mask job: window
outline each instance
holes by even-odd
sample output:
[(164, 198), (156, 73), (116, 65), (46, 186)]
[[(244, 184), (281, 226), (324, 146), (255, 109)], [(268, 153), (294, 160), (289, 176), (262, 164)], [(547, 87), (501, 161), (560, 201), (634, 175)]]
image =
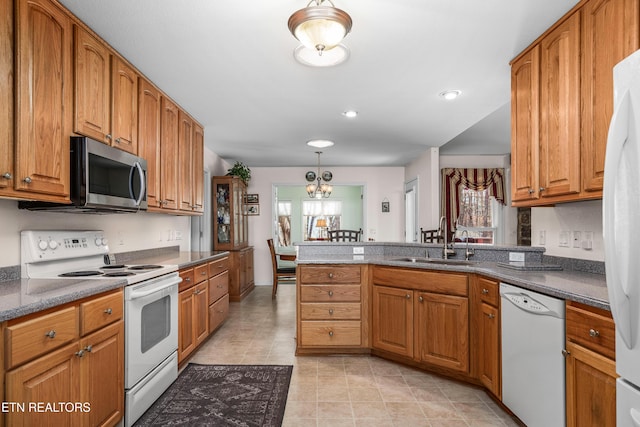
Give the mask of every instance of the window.
[(292, 201), (278, 201), (278, 246), (291, 246), (291, 225)]
[[(459, 240), (468, 237), (470, 242), (475, 243), (494, 244), (496, 240), (496, 231), (498, 224), (500, 210), (498, 208), (499, 204), (494, 197), (490, 196), (488, 189), (478, 190), (474, 190), (464, 187), (460, 187), (460, 198), (459, 215), (456, 222), (455, 233), (455, 238)], [(463, 237), (463, 230), (467, 230), (468, 235)]]
[(324, 239), (328, 237), (328, 230), (340, 229), (341, 216), (342, 210), (342, 202), (334, 200), (309, 200), (303, 202), (302, 208), (304, 229), (303, 234), (304, 240)]

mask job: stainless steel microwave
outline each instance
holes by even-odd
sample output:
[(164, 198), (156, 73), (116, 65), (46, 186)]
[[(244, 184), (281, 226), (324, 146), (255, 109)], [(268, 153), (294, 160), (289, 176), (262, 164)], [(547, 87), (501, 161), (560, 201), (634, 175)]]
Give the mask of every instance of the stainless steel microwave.
[(72, 136), (70, 147), (70, 194), (71, 204), (65, 204), (25, 201), (19, 202), (19, 208), (33, 210), (45, 210), (66, 211), (82, 213), (105, 213), (134, 212), (147, 209), (146, 187), (147, 171), (147, 163), (144, 159), (87, 137)]

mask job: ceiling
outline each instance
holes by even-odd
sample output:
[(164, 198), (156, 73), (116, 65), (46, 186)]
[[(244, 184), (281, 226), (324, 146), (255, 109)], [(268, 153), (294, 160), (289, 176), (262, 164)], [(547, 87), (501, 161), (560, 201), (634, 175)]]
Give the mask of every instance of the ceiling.
[[(509, 61), (574, 5), (578, 0), (334, 0), (335, 6), (351, 14), (353, 29), (343, 42), (352, 52), (347, 62), (330, 68), (314, 68), (298, 64), (292, 54), (298, 43), (286, 27), (290, 14), (307, 5), (307, 0), (252, 1), (223, 0), (59, 0), (205, 126), (205, 145), (230, 163), (239, 160), (250, 166), (308, 166), (316, 163), (315, 149), (306, 146), (305, 141), (318, 138), (334, 140), (336, 146), (323, 150), (322, 164), (337, 166), (399, 166), (407, 164), (430, 147), (440, 147), (443, 154), (502, 154), (510, 152), (509, 114), (510, 80)], [(456, 101), (446, 101), (437, 94), (454, 88), (463, 92)], [(341, 114), (349, 108), (360, 112), (356, 119), (348, 119)]]

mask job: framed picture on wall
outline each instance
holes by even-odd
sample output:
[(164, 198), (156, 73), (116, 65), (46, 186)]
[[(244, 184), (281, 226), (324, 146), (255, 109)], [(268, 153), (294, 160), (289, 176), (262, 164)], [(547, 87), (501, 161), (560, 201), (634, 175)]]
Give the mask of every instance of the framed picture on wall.
[(258, 204), (249, 204), (245, 205), (245, 214), (248, 215), (259, 215), (260, 213), (260, 208)]
[(390, 206), (388, 201), (383, 201), (382, 204), (382, 211), (383, 213), (387, 213), (390, 212)]
[(259, 194), (246, 194), (245, 197), (245, 204), (258, 204), (259, 202)]

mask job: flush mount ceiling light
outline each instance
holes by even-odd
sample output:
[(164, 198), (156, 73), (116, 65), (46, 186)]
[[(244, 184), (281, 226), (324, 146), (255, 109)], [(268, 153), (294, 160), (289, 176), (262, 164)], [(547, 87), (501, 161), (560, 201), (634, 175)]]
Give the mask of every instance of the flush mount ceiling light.
[(330, 147), (334, 145), (334, 142), (329, 140), (317, 139), (319, 140), (311, 140), (306, 143), (309, 146), (316, 148), (325, 148)]
[(440, 96), (447, 100), (451, 100), (456, 99), (460, 94), (461, 96), (461, 91), (459, 90), (447, 90), (449, 91), (444, 91), (439, 94), (439, 96)]
[(307, 7), (299, 10), (292, 14), (288, 21), (288, 27), (292, 34), (305, 46), (310, 49), (315, 50), (319, 55), (336, 47), (350, 31), (352, 26), (352, 20), (350, 16), (342, 10), (335, 7), (331, 0), (311, 0), (307, 5)]
[(330, 50), (325, 52), (320, 56), (315, 49), (311, 49), (303, 45), (298, 46), (293, 53), (295, 60), (304, 65), (314, 67), (329, 67), (338, 65), (346, 61), (350, 55), (349, 49), (342, 44), (340, 44)]
[(304, 177), (310, 183), (306, 185), (306, 190), (309, 196), (309, 197), (318, 199), (327, 198), (331, 195), (332, 189), (332, 185), (329, 184), (332, 178), (332, 173), (329, 171), (324, 171), (320, 174), (320, 159), (321, 151), (316, 151), (318, 158), (318, 162), (317, 173), (309, 170)]
[(353, 110), (347, 110), (342, 113), (345, 117), (349, 118), (353, 118), (357, 117), (358, 113), (357, 111)]

